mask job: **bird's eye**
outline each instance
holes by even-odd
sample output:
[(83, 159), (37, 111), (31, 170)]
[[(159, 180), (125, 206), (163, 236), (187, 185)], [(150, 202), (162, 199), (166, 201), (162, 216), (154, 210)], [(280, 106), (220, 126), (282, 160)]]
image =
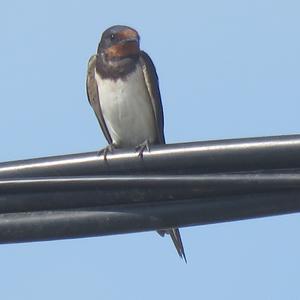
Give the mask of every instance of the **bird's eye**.
[(111, 34), (110, 37), (111, 41), (115, 40), (115, 36), (116, 38), (115, 34)]

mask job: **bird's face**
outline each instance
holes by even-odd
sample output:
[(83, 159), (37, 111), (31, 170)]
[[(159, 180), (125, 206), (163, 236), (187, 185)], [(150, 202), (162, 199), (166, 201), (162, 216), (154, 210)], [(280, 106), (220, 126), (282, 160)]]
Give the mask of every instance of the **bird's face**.
[(102, 35), (101, 40), (99, 44), (98, 51), (99, 54), (105, 55), (106, 60), (111, 61), (117, 61), (128, 58), (133, 57), (138, 55), (140, 51), (139, 42), (139, 36), (137, 31), (127, 26), (122, 26), (118, 25), (108, 28)]

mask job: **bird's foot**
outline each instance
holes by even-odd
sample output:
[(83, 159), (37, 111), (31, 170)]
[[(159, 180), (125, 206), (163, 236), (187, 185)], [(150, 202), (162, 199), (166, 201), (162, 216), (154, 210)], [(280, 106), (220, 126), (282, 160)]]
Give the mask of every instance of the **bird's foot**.
[(107, 161), (107, 154), (109, 153), (113, 153), (114, 148), (115, 150), (115, 146), (114, 144), (110, 144), (104, 148), (99, 150), (97, 153), (98, 157), (99, 156), (103, 155), (104, 160)]
[(149, 140), (145, 140), (144, 142), (137, 146), (136, 146), (135, 150), (136, 150), (137, 153), (138, 151), (138, 157), (143, 158), (143, 154), (146, 149), (149, 153), (150, 151), (150, 145)]

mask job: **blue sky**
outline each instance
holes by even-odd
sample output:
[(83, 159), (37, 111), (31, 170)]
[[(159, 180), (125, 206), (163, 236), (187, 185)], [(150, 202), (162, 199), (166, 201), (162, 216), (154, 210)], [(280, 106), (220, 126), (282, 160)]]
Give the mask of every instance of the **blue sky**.
[[(94, 54), (102, 31), (113, 24), (125, 24), (135, 27), (141, 35), (141, 47), (149, 53), (155, 63), (159, 77), (165, 115), (165, 134), (168, 143), (188, 141), (300, 133), (300, 84), (300, 1), (243, 0), (181, 1), (142, 2), (138, 1), (38, 1), (28, 0), (2, 2), (0, 14), (0, 105), (1, 161), (93, 151), (103, 147), (106, 143), (86, 98), (85, 87), (86, 66), (90, 55)], [(188, 261), (187, 265), (180, 260), (169, 239), (163, 239), (153, 232), (74, 240), (8, 245), (0, 245), (1, 285), (1, 297), (6, 300), (15, 299), (178, 299), (300, 299), (300, 241), (298, 234), (300, 223), (299, 214), (204, 226), (181, 229)]]

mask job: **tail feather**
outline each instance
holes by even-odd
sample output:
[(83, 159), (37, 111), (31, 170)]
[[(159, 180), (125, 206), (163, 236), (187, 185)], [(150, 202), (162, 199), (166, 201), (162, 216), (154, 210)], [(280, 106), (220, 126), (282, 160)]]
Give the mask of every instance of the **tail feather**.
[(172, 229), (163, 230), (159, 230), (158, 233), (162, 236), (166, 235), (164, 234), (169, 234), (171, 237), (177, 251), (179, 256), (183, 259), (184, 259), (187, 264), (187, 260), (186, 258), (184, 249), (180, 234), (180, 232), (178, 228), (170, 228)]

